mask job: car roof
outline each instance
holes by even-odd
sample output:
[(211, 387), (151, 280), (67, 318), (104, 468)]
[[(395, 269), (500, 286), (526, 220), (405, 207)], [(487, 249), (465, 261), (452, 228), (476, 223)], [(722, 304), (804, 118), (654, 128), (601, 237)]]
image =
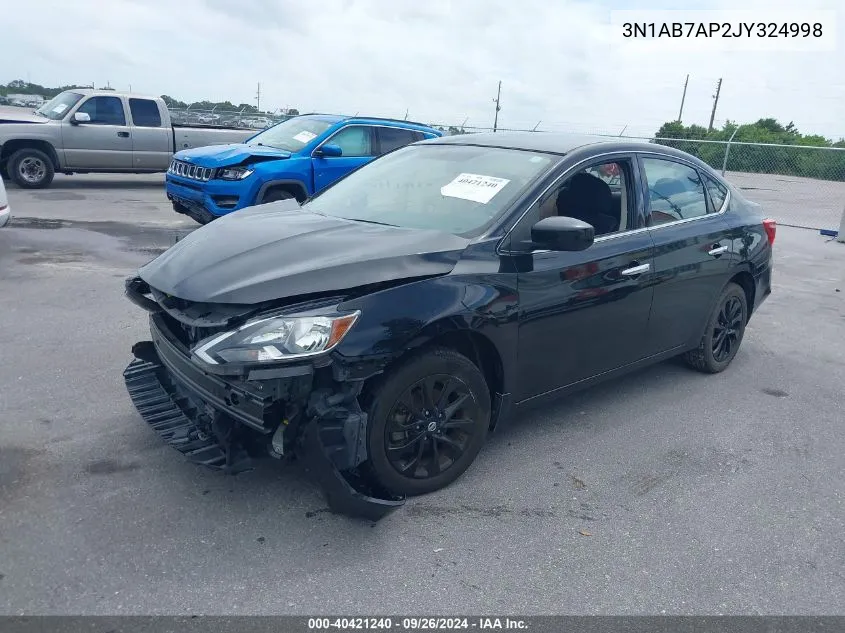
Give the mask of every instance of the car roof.
[(426, 143), (466, 145), (474, 145), (553, 153), (562, 155), (584, 146), (601, 144), (610, 146), (617, 145), (631, 146), (630, 142), (616, 137), (550, 132), (480, 132), (482, 133), (461, 134), (446, 136), (439, 139), (425, 142)]
[(643, 140), (635, 140), (619, 137), (551, 132), (529, 132), (488, 132), (452, 135), (418, 142), (414, 145), (468, 145), (494, 147), (555, 154), (563, 156), (578, 150), (596, 149), (596, 153), (616, 151), (625, 152), (646, 152), (678, 157), (691, 162), (712, 173), (714, 169), (695, 156), (669, 146)]
[(413, 129), (423, 129), (427, 131), (433, 131), (442, 134), (439, 130), (428, 124), (415, 121), (369, 116), (329, 114), (319, 113), (306, 113), (298, 116), (313, 118), (334, 123), (345, 122), (368, 124), (381, 124), (390, 127), (403, 127)]

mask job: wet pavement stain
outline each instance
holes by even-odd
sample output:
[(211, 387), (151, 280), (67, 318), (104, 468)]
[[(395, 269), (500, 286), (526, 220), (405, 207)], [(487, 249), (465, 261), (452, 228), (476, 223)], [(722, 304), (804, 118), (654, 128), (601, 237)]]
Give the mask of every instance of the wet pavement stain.
[(98, 475), (116, 474), (116, 473), (133, 471), (139, 468), (138, 464), (133, 462), (127, 463), (121, 463), (115, 460), (108, 459), (92, 461), (84, 467), (87, 474)]
[(35, 254), (22, 257), (17, 261), (23, 264), (61, 264), (82, 262), (85, 258), (84, 253), (74, 252), (69, 253), (51, 253)]
[(54, 219), (19, 217), (14, 217), (12, 225), (16, 228), (49, 229), (60, 229), (70, 225), (69, 223), (62, 220)]
[(195, 230), (199, 226), (147, 226), (130, 223), (111, 221), (76, 221), (57, 219), (22, 217), (13, 217), (13, 224), (14, 228), (45, 229), (52, 229), (71, 228), (98, 233), (122, 239), (145, 238), (154, 243), (164, 243), (171, 245), (182, 239)]
[(78, 193), (62, 191), (55, 191), (53, 192), (35, 193), (31, 195), (36, 199), (47, 201), (63, 201), (82, 200), (86, 199), (86, 196)]
[(169, 247), (134, 247), (129, 249), (131, 251), (150, 255), (157, 256), (165, 252)]
[(487, 507), (477, 507), (464, 504), (457, 506), (448, 506), (426, 505), (420, 505), (413, 505), (408, 508), (408, 514), (415, 516), (429, 516), (444, 517), (452, 515), (458, 515), (482, 517), (497, 518), (510, 516), (552, 518), (557, 516), (556, 510), (544, 508), (527, 508), (517, 509), (504, 505), (498, 505)]
[(42, 451), (13, 446), (0, 446), (0, 499), (8, 498), (17, 490), (27, 484), (30, 474), (31, 461)]
[(781, 398), (786, 397), (790, 394), (783, 390), (775, 388), (765, 388), (761, 389), (762, 393), (775, 397), (779, 397)]

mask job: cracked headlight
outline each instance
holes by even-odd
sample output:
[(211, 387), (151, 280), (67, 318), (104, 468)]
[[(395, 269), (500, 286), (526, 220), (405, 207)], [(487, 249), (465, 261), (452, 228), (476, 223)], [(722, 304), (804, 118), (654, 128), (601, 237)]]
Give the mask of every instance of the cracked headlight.
[(202, 341), (191, 350), (193, 354), (207, 364), (242, 364), (269, 363), (318, 355), (329, 351), (339, 343), (354, 324), (361, 312), (333, 316), (303, 316), (291, 317), (281, 316), (258, 319), (246, 323), (236, 330), (216, 335)]
[(254, 170), (244, 167), (230, 167), (226, 168), (221, 168), (218, 170), (217, 177), (224, 180), (241, 180), (246, 178), (252, 174)]

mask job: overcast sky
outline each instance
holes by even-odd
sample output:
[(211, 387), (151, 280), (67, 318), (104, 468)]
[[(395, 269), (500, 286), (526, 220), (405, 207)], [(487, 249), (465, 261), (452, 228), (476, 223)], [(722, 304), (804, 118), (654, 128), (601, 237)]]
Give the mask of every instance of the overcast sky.
[[(767, 116), (794, 122), (802, 132), (845, 137), (845, 3), (839, 13), (836, 52), (677, 52), (669, 49), (632, 50), (609, 21), (611, 9), (666, 9), (679, 0), (601, 0), (588, 3), (560, 0), (41, 0), (28, 6), (18, 0), (0, 0), (0, 83), (19, 78), (49, 86), (91, 82), (137, 92), (169, 95), (187, 101), (203, 99), (255, 103), (256, 84), (261, 81), (261, 105), (269, 108), (296, 107), (301, 110), (403, 117), (430, 122), (491, 126), (497, 82), (503, 80), (499, 125), (508, 128), (534, 127), (582, 132), (653, 133), (662, 122), (677, 118), (685, 75), (690, 74), (683, 122), (708, 124), (717, 79), (724, 78), (715, 122), (748, 121)], [(742, 8), (762, 12), (761, 7), (836, 9), (842, 0), (742, 1)], [(739, 1), (686, 1), (685, 8), (710, 9), (735, 8)]]

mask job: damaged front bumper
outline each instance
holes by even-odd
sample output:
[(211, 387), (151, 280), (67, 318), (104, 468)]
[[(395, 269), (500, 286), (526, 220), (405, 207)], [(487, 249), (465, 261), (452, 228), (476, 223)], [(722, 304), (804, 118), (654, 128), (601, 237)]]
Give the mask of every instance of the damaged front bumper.
[(361, 467), (366, 451), (366, 415), (357, 404), (358, 391), (353, 388), (339, 389), (318, 388), (312, 379), (314, 370), (310, 365), (292, 366), (261, 380), (234, 379), (208, 373), (194, 363), (176, 339), (169, 334), (157, 315), (150, 318), (152, 340), (139, 342), (131, 349), (135, 358), (124, 371), (124, 380), (131, 400), (142, 417), (163, 440), (195, 463), (231, 474), (251, 469), (255, 458), (262, 456), (287, 457), (295, 455), (320, 485), (331, 511), (376, 521), (404, 503), (404, 497), (391, 495), (374, 484)]

